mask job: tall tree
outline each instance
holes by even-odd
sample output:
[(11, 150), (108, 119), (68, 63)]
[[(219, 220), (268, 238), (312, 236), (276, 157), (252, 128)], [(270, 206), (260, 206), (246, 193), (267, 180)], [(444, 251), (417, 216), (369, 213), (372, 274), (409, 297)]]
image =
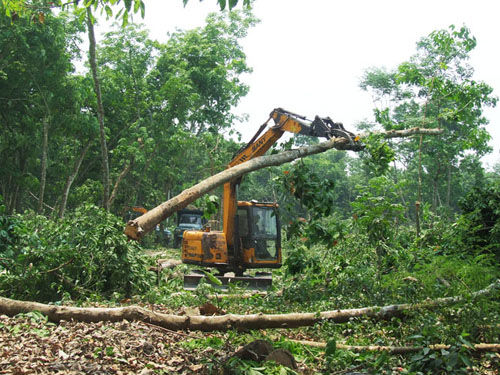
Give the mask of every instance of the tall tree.
[[(239, 42), (256, 21), (249, 13), (210, 15), (206, 26), (190, 31), (179, 31), (164, 45), (153, 43), (142, 30), (132, 27), (108, 34), (105, 42), (99, 47), (93, 36), (92, 12), (84, 8), (89, 35), (91, 74), (85, 77), (71, 76), (68, 70), (58, 69), (65, 81), (58, 93), (30, 88), (34, 83), (18, 70), (18, 80), (10, 78), (12, 72), (2, 69), (10, 75), (4, 87), (24, 85), (22, 90), (6, 97), (4, 115), (10, 119), (4, 125), (13, 131), (2, 133), (2, 153), (7, 154), (12, 151), (12, 170), (3, 169), (2, 191), (8, 206), (22, 209), (39, 206), (36, 200), (26, 205), (27, 193), (37, 199), (36, 190), (55, 209), (53, 213), (63, 216), (67, 206), (71, 207), (78, 201), (97, 202), (97, 192), (109, 186), (106, 182), (113, 181), (113, 189), (101, 194), (103, 205), (108, 204), (120, 211), (123, 206), (138, 203), (152, 205), (178, 192), (186, 185), (221, 170), (238, 146), (235, 142), (225, 140), (223, 132), (233, 132), (232, 124), (239, 119), (232, 114), (232, 109), (249, 89), (239, 77), (250, 70)], [(41, 21), (21, 17), (16, 20), (43, 29)], [(41, 191), (40, 165), (46, 165), (44, 176), (50, 183)], [(47, 11), (37, 15), (47, 24), (54, 17)], [(26, 123), (26, 133), (16, 132), (15, 123)], [(38, 74), (40, 88), (50, 81)], [(184, 158), (181, 148), (190, 149), (191, 158)], [(101, 139), (100, 156), (97, 148), (98, 142), (91, 142), (92, 137)], [(36, 98), (36, 106), (26, 106), (24, 102)], [(42, 147), (44, 130), (47, 137), (46, 148)], [(12, 14), (5, 16), (6, 24), (12, 22)], [(110, 170), (107, 179), (105, 171), (106, 164)], [(30, 63), (34, 67), (37, 62), (34, 57)], [(33, 49), (34, 55), (44, 53)], [(49, 119), (44, 128), (44, 117)], [(79, 20), (76, 25), (84, 26)]]
[(104, 108), (102, 102), (101, 86), (98, 74), (98, 70), (96, 56), (96, 42), (94, 28), (95, 19), (92, 14), (90, 6), (86, 9), (87, 13), (87, 23), (89, 42), (89, 59), (96, 97), (96, 109), (99, 126), (99, 135), (101, 150), (102, 187), (103, 185), (102, 198), (102, 204), (105, 209), (109, 211), (110, 182), (109, 173), (108, 146), (107, 148), (106, 133), (104, 123)]
[[(246, 57), (239, 42), (257, 20), (248, 12), (233, 12), (226, 15), (209, 15), (206, 26), (192, 30), (175, 32), (166, 44), (161, 46), (160, 55), (148, 78), (151, 95), (149, 109), (152, 114), (152, 132), (155, 143), (155, 156), (148, 167), (154, 172), (155, 185), (164, 185), (164, 195), (156, 198), (164, 199), (170, 191), (177, 194), (184, 187), (221, 169), (230, 158), (237, 146), (224, 140), (223, 132), (233, 133), (232, 127), (238, 119), (231, 110), (247, 92), (248, 88), (241, 80), (241, 75), (251, 71), (246, 62)], [(179, 153), (180, 149), (189, 150), (191, 156), (186, 159), (183, 153)]]
[(118, 31), (107, 33), (101, 46), (97, 52), (97, 60), (101, 73), (101, 80), (103, 84), (103, 101), (108, 111), (106, 121), (111, 134), (109, 147), (112, 152), (110, 163), (111, 177), (114, 181), (113, 188), (107, 203), (111, 206), (117, 196), (121, 184), (134, 167), (143, 167), (146, 157), (151, 153), (154, 146), (154, 141), (149, 134), (151, 126), (151, 113), (148, 106), (148, 101), (150, 94), (146, 79), (154, 60), (154, 43), (148, 39), (147, 32), (132, 24), (122, 28)]
[(70, 42), (75, 36), (75, 32), (64, 16), (54, 17), (50, 15), (33, 20), (19, 19), (14, 22), (2, 13), (0, 17), (2, 59), (0, 63), (0, 88), (2, 95), (0, 102), (0, 112), (2, 117), (1, 148), (2, 160), (11, 167), (2, 170), (2, 192), (10, 211), (19, 207), (22, 190), (27, 188), (34, 197), (32, 190), (38, 187), (37, 207), (39, 212), (43, 210), (46, 188), (46, 179), (49, 161), (50, 134), (57, 134), (65, 120), (65, 112), (59, 110), (70, 104), (71, 88), (68, 84), (67, 75), (72, 71)]
[[(485, 127), (489, 121), (483, 116), (483, 107), (494, 106), (497, 100), (492, 94), (492, 88), (485, 83), (473, 79), (473, 69), (468, 63), (470, 52), (476, 47), (476, 41), (467, 27), (458, 28), (452, 26), (447, 30), (438, 30), (421, 39), (417, 44), (417, 53), (410, 60), (399, 65), (395, 70), (373, 69), (366, 72), (361, 84), (362, 88), (371, 92), (379, 106), (375, 111), (375, 121), (386, 129), (402, 129), (415, 126), (426, 127), (438, 127), (444, 129), (442, 136), (432, 139), (421, 138), (411, 143), (405, 143), (398, 147), (400, 160), (406, 165), (408, 170), (417, 171), (417, 206), (424, 198), (435, 207), (456, 207), (457, 197), (452, 197), (452, 176), (457, 170), (460, 161), (468, 152), (473, 152), (480, 156), (490, 151), (487, 143), (490, 137)], [(421, 188), (424, 183), (427, 189)]]

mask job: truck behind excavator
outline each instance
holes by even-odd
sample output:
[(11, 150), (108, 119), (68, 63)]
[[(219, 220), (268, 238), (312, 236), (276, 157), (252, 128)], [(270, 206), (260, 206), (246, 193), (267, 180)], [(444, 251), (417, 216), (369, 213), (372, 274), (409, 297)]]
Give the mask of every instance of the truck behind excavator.
[[(274, 202), (237, 201), (238, 187), (241, 181), (241, 177), (224, 184), (223, 199), (223, 231), (215, 231), (208, 228), (201, 230), (187, 230), (183, 233), (182, 246), (182, 262), (218, 270), (217, 278), (224, 284), (239, 282), (246, 284), (253, 288), (268, 288), (272, 282), (270, 275), (244, 276), (247, 269), (278, 268), (282, 266), (281, 229), (278, 212), (278, 204)], [(230, 168), (264, 154), (287, 132), (313, 137), (326, 138), (340, 137), (345, 138), (353, 145), (361, 148), (354, 134), (345, 130), (342, 124), (334, 122), (328, 117), (316, 117), (311, 121), (304, 117), (277, 107), (270, 114), (268, 119), (247, 144), (239, 150), (228, 165)], [(184, 276), (184, 284), (186, 288), (194, 288), (205, 273), (192, 273)], [(274, 124), (264, 131), (272, 119)]]

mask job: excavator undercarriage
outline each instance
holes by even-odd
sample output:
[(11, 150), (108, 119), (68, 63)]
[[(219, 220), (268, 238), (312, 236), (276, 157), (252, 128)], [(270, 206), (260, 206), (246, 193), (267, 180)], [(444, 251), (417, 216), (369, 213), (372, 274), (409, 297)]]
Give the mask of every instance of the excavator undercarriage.
[[(249, 275), (235, 276), (234, 272), (227, 273), (223, 275), (213, 275), (209, 278), (206, 272), (200, 271), (194, 271), (184, 276), (184, 289), (189, 290), (195, 290), (201, 281), (201, 279), (217, 288), (226, 289), (231, 285), (240, 286), (252, 290), (268, 290), (272, 285), (272, 275), (270, 272), (266, 273), (257, 273), (254, 275)], [(214, 282), (214, 277), (219, 281)]]

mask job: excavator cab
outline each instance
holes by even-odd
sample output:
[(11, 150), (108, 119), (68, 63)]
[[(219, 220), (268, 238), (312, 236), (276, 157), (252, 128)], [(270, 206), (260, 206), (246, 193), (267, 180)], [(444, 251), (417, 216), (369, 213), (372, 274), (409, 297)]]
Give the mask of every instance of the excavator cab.
[[(224, 286), (233, 282), (245, 284), (248, 288), (257, 289), (266, 289), (273, 283), (270, 274), (261, 274), (254, 276), (245, 276), (244, 272), (248, 269), (269, 268), (278, 268), (282, 265), (280, 224), (277, 210), (279, 205), (272, 203), (266, 203), (238, 201), (234, 220), (233, 245), (227, 245), (227, 240), (224, 232), (218, 231), (211, 231), (209, 227), (203, 231), (185, 231), (183, 236), (182, 259), (184, 263), (216, 268), (220, 274), (216, 276)], [(189, 289), (195, 289), (201, 279), (206, 275), (202, 272), (193, 272), (184, 276), (184, 288)], [(234, 276), (225, 274), (228, 272), (234, 272)]]
[(244, 268), (279, 268), (281, 265), (281, 243), (280, 224), (277, 212), (277, 204), (273, 203), (243, 202), (238, 202), (237, 217), (238, 224), (237, 226), (235, 246), (237, 247), (236, 254), (242, 254), (241, 265)]

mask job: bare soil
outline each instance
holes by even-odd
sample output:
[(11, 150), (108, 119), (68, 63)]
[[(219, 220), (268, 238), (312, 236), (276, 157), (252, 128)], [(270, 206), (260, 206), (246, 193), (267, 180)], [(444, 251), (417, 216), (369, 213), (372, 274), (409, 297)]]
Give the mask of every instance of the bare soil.
[(202, 362), (224, 355), (223, 351), (218, 352), (211, 348), (205, 348), (200, 352), (186, 349), (181, 343), (192, 338), (187, 334), (168, 331), (139, 322), (95, 323), (86, 323), (63, 321), (58, 324), (48, 323), (40, 316), (27, 315), (10, 318), (0, 315), (0, 374), (140, 374), (207, 374), (207, 366)]

